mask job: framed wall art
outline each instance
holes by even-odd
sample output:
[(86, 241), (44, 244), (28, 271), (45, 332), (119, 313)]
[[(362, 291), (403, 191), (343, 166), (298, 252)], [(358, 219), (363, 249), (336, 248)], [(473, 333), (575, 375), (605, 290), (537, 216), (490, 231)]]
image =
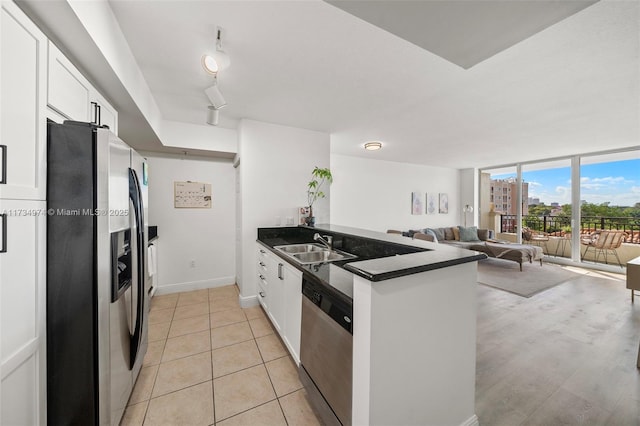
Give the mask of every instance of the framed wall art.
[(448, 194), (446, 193), (439, 193), (439, 213), (443, 214), (447, 214), (449, 209), (448, 202)]
[(420, 192), (412, 192), (411, 201), (411, 214), (414, 215), (419, 215), (423, 214), (423, 204), (422, 193)]
[(437, 213), (436, 204), (436, 195), (433, 193), (426, 193), (425, 195), (426, 203), (426, 207), (425, 214), (433, 214)]
[(211, 184), (198, 182), (193, 182), (189, 181), (185, 182), (176, 182), (174, 184), (174, 208), (211, 208), (212, 204), (212, 193)]

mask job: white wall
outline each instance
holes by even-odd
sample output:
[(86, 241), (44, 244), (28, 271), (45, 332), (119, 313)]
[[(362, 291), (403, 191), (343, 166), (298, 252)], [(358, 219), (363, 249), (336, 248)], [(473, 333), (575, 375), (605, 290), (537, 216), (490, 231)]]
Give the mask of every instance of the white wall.
[(233, 153), (237, 153), (238, 139), (237, 130), (207, 125), (206, 124), (200, 125), (166, 120), (162, 120), (162, 142), (165, 146), (223, 152)]
[[(459, 194), (460, 170), (339, 155), (333, 154), (331, 158), (331, 168), (334, 179), (331, 194), (331, 219), (333, 224), (351, 226), (384, 232), (388, 229), (408, 230), (429, 227), (449, 226), (461, 224)], [(425, 193), (447, 193), (449, 198), (449, 214), (411, 215), (411, 195), (412, 191), (420, 191), (424, 200)]]
[[(467, 226), (478, 225), (478, 220), (475, 218), (479, 217), (480, 210), (479, 193), (479, 174), (478, 169), (472, 168), (460, 170), (460, 224), (465, 224), (465, 214)], [(473, 212), (467, 213), (461, 212), (465, 205), (469, 205), (473, 208)]]
[[(231, 161), (201, 157), (185, 157), (167, 155), (151, 154), (146, 156), (149, 164), (149, 225), (158, 225), (158, 273), (157, 278), (158, 293), (167, 293), (227, 285), (235, 283), (235, 171)], [(188, 181), (212, 183), (212, 209), (174, 209), (174, 181)], [(191, 261), (195, 261), (195, 267), (190, 266)]]
[[(253, 303), (256, 293), (256, 261), (255, 254), (256, 248), (257, 228), (275, 226), (279, 223), (286, 226), (286, 217), (292, 217), (297, 222), (297, 208), (307, 205), (306, 190), (314, 167), (329, 167), (330, 140), (328, 134), (319, 132), (243, 119), (239, 126), (239, 140), (242, 223), (242, 270), (239, 277), (241, 300), (245, 305)], [(314, 214), (317, 218), (317, 223), (329, 223), (329, 197), (314, 204)]]

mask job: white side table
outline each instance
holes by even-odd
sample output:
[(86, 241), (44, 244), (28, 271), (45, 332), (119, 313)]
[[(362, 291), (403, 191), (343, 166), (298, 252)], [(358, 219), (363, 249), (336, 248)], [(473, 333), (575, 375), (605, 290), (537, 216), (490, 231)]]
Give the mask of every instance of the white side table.
[(635, 291), (640, 291), (640, 256), (627, 262), (627, 268), (626, 287), (631, 290), (631, 298), (633, 304)]

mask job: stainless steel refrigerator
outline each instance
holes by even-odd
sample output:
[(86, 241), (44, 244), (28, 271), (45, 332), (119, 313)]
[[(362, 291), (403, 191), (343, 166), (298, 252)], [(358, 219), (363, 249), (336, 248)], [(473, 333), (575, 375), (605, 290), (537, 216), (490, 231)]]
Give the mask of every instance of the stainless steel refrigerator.
[(147, 171), (145, 160), (131, 148), (107, 129), (92, 124), (67, 121), (63, 124), (48, 122), (47, 211), (47, 421), (51, 425), (83, 424), (118, 425), (146, 354), (149, 304), (149, 282), (146, 265), (147, 232)]

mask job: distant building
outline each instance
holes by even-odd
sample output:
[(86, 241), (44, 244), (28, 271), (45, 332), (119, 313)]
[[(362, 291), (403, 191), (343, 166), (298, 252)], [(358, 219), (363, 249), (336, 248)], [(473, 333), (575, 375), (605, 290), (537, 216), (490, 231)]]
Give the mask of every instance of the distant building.
[[(500, 212), (504, 214), (515, 215), (517, 214), (517, 182), (515, 178), (511, 178), (507, 179), (498, 179), (490, 181), (490, 202), (493, 203), (495, 211)], [(522, 200), (528, 200), (528, 183), (523, 181), (522, 188)], [(523, 203), (522, 208), (522, 214), (523, 216), (528, 214), (528, 203)]]
[(557, 202), (554, 202), (550, 203), (550, 206), (554, 208), (556, 208), (560, 207), (559, 203)]
[(535, 198), (529, 197), (528, 200), (528, 206), (537, 205), (541, 204), (539, 198)]

